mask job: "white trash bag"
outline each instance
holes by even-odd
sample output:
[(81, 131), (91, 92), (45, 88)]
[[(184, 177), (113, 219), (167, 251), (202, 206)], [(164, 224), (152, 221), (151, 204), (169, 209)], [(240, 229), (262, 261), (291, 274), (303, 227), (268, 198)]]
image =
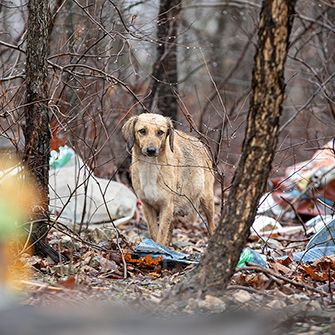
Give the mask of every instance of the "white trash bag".
[(75, 224), (81, 223), (85, 226), (94, 224), (109, 223), (120, 224), (129, 221), (134, 215), (136, 208), (137, 199), (134, 193), (123, 184), (110, 180), (95, 177), (89, 168), (75, 152), (70, 148), (66, 146), (60, 148), (59, 152), (55, 151), (51, 151), (50, 163), (49, 182), (50, 210), (51, 214), (55, 216)]

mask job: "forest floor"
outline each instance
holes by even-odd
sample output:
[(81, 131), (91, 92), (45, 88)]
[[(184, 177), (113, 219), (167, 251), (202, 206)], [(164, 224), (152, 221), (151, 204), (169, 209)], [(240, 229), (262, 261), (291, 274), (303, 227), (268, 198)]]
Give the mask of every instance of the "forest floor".
[[(28, 255), (23, 256), (33, 270), (30, 279), (23, 281), (25, 295), (23, 299), (23, 305), (70, 307), (75, 306), (86, 306), (99, 308), (100, 304), (115, 306), (130, 307), (134, 311), (146, 312), (166, 317), (168, 308), (164, 306), (164, 298), (172, 287), (186, 275), (192, 275), (193, 265), (164, 268), (161, 262), (152, 260), (139, 262), (132, 260), (130, 256), (136, 245), (147, 236), (147, 229), (142, 219), (137, 223), (133, 221), (118, 227), (120, 234), (118, 238), (115, 230), (98, 228), (78, 236), (60, 226), (49, 233), (49, 243), (69, 258), (70, 262), (55, 264), (50, 260)], [(169, 312), (175, 315), (229, 315), (233, 312), (236, 317), (228, 320), (239, 320), (234, 324), (242, 326), (240, 319), (247, 321), (265, 318), (279, 334), (335, 334), (335, 310), (333, 300), (335, 257), (324, 257), (311, 264), (298, 264), (289, 257), (284, 261), (273, 259), (277, 255), (291, 255), (293, 251), (303, 250), (308, 240), (302, 229), (294, 233), (275, 235), (264, 238), (249, 238), (248, 246), (267, 255), (268, 268), (250, 266), (236, 271), (225, 296), (219, 297), (208, 295), (203, 299), (192, 298), (185, 304), (181, 305), (177, 298)], [(180, 222), (174, 230), (172, 249), (192, 255), (202, 255), (208, 240), (205, 226), (200, 223), (191, 226)], [(129, 256), (122, 260), (119, 255), (119, 247)], [(299, 227), (299, 223), (290, 222), (289, 225)], [(127, 261), (127, 270), (123, 269), (123, 261)], [(252, 334), (248, 325), (248, 334)]]

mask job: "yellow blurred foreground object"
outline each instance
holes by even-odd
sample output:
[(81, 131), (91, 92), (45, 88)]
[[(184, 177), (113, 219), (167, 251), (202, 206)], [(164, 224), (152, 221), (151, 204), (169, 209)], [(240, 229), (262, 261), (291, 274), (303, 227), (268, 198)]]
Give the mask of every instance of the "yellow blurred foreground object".
[(23, 166), (15, 161), (0, 156), (0, 304), (3, 297), (16, 293), (20, 288), (19, 283), (23, 280), (29, 278), (29, 269), (20, 260), (21, 253), (26, 253), (24, 249), (28, 236), (27, 232), (29, 225), (24, 229), (25, 224), (29, 219), (33, 206), (37, 205), (38, 199), (33, 183), (24, 170)]

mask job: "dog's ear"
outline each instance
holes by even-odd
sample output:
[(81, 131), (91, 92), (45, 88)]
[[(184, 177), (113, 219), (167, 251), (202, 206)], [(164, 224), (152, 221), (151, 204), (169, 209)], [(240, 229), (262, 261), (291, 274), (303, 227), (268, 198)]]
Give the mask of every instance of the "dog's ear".
[(128, 149), (130, 150), (134, 145), (135, 139), (134, 130), (135, 124), (137, 120), (138, 117), (137, 116), (133, 116), (124, 124), (121, 130), (124, 138), (127, 143)]
[(174, 147), (174, 127), (171, 119), (168, 119), (168, 128), (169, 144), (170, 148), (173, 153)]

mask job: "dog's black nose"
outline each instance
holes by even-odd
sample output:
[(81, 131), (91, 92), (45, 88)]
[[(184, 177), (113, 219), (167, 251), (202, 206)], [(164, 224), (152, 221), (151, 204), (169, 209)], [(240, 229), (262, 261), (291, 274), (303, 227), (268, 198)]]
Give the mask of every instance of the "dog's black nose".
[(147, 151), (147, 155), (150, 156), (155, 156), (157, 152), (156, 148), (154, 147), (148, 147), (146, 151)]

